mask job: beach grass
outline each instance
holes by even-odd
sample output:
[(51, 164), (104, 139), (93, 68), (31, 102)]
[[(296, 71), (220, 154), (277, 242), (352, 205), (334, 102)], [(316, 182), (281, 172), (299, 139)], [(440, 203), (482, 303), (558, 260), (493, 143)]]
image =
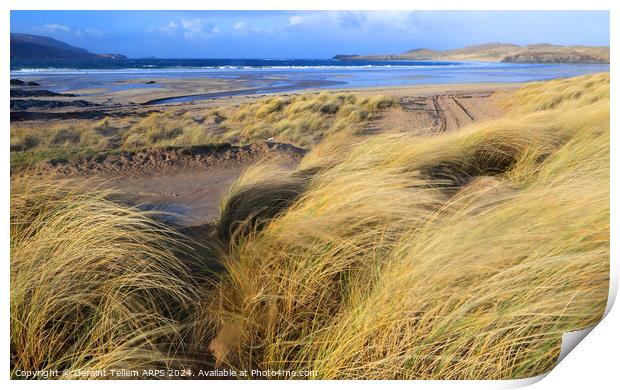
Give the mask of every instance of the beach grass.
[(223, 124), (230, 129), (223, 135), (228, 142), (239, 143), (246, 143), (258, 139), (272, 139), (305, 147), (310, 147), (316, 145), (325, 137), (331, 134), (351, 129), (385, 109), (397, 105), (394, 99), (381, 95), (366, 96), (364, 97), (349, 93), (328, 93), (324, 92), (319, 94), (305, 94), (289, 97), (274, 97), (243, 105), (230, 116)]
[(82, 148), (89, 148), (101, 150), (108, 148), (107, 139), (97, 131), (97, 124), (90, 126), (81, 126), (60, 124), (56, 124), (51, 126), (23, 127), (12, 126), (11, 131), (11, 151), (22, 152), (33, 150), (59, 150), (79, 147)]
[(146, 213), (110, 201), (105, 193), (82, 189), (68, 183), (56, 183), (26, 177), (13, 180), (11, 191), (11, 318), (11, 376), (24, 379), (18, 372), (53, 371), (58, 373), (53, 379), (79, 379), (96, 378), (101, 370), (173, 368), (180, 365), (187, 326), (185, 320), (192, 313), (197, 297), (188, 268), (175, 254), (183, 245), (182, 237), (166, 226), (157, 223)]
[[(270, 98), (236, 108), (235, 117), (224, 111), (210, 115), (239, 137), (277, 136), (317, 144), (293, 172), (262, 165), (249, 168), (224, 196), (214, 233), (192, 238), (210, 249), (202, 263), (220, 263), (226, 270), (207, 282), (188, 272), (190, 253), (178, 250), (184, 239), (170, 229), (153, 221), (150, 214), (113, 202), (103, 193), (68, 189), (74, 187), (16, 177), (11, 192), (11, 369), (146, 367), (183, 366), (188, 351), (199, 351), (199, 367), (219, 367), (240, 370), (311, 370), (315, 379), (505, 379), (531, 377), (551, 370), (557, 358), (563, 333), (593, 325), (600, 319), (607, 301), (609, 274), (609, 73), (528, 84), (505, 99), (505, 116), (471, 125), (454, 132), (426, 137), (405, 132), (356, 137), (357, 123), (351, 115), (371, 116), (392, 104), (390, 98), (365, 98), (326, 94), (307, 97)], [(158, 142), (174, 139), (154, 118), (141, 134)], [(289, 132), (275, 131), (283, 120), (293, 123), (295, 118), (323, 118), (315, 129), (290, 125)], [(175, 120), (205, 121), (189, 117)]]
[(127, 151), (154, 149), (168, 147), (184, 147), (225, 143), (241, 145), (270, 140), (308, 148), (316, 145), (327, 135), (339, 132), (354, 132), (364, 122), (380, 114), (382, 110), (396, 105), (394, 99), (380, 95), (360, 96), (349, 94), (324, 92), (319, 94), (305, 94), (288, 97), (267, 97), (248, 103), (216, 109), (187, 110), (171, 109), (150, 113), (142, 117), (117, 118), (107, 117), (99, 121), (85, 120), (74, 120), (56, 121), (51, 125), (47, 122), (16, 124), (11, 125), (11, 166), (16, 169), (27, 168), (40, 163), (64, 163), (82, 158), (78, 150), (88, 150), (96, 152)]
[[(504, 118), (470, 126), (456, 133), (432, 137), (413, 137), (405, 134), (378, 136), (339, 151), (346, 154), (333, 166), (321, 167), (291, 205), (251, 234), (238, 234), (222, 260), (227, 269), (204, 311), (204, 327), (214, 326), (219, 329), (209, 346), (218, 364), (238, 369), (283, 370), (314, 370), (320, 379), (502, 379), (535, 376), (551, 370), (557, 358), (563, 333), (593, 325), (600, 319), (606, 303), (609, 272), (609, 75), (597, 75), (528, 85), (508, 99), (511, 109)], [(258, 192), (264, 180), (253, 171), (244, 180), (243, 190), (232, 195), (257, 199), (248, 189), (252, 180)], [(226, 206), (220, 220), (227, 220), (231, 207)], [(243, 222), (235, 232), (243, 232)]]

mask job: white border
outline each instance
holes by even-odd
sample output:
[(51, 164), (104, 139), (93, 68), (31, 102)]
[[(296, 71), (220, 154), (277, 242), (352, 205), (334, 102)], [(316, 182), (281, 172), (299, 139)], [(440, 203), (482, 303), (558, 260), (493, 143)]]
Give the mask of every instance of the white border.
[[(242, 0), (213, 1), (179, 0), (172, 2), (155, 2), (151, 0), (115, 0), (86, 2), (77, 0), (4, 0), (1, 4), (0, 28), (2, 36), (2, 71), (6, 86), (10, 72), (9, 63), (9, 36), (10, 10), (72, 9), (113, 10), (163, 10), (178, 9), (193, 10), (208, 9), (217, 10), (246, 9), (325, 10), (370, 10), (374, 9), (393, 10), (611, 10), (611, 38), (620, 36), (619, 2), (596, 0), (581, 1), (575, 0), (526, 0), (514, 1), (470, 0), (466, 2), (454, 0), (412, 1), (384, 0), (380, 2), (364, 0), (262, 0), (258, 1)], [(620, 315), (615, 308), (604, 319), (555, 369), (533, 386), (537, 389), (586, 388), (610, 388), (609, 384), (617, 385), (617, 362), (619, 342)], [(0, 374), (3, 382), (8, 382), (9, 370), (9, 257), (9, 165), (9, 96), (6, 92), (2, 95), (3, 143), (4, 152), (0, 153), (1, 173), (4, 186), (0, 189), (3, 217), (0, 226), (2, 237), (1, 249), (3, 264), (1, 275), (3, 298), (0, 304), (2, 312), (2, 362)], [(468, 388), (473, 389), (513, 387), (518, 383), (507, 381), (419, 381), (411, 382), (383, 381), (379, 385), (406, 388)], [(618, 173), (617, 137), (614, 132), (617, 128), (617, 116), (613, 108), (611, 112), (612, 146), (611, 161), (612, 237), (618, 233), (618, 217), (616, 211), (618, 188)], [(289, 387), (291, 383), (258, 381), (216, 382), (202, 382), (190, 381), (182, 384), (189, 387), (222, 386), (247, 386), (269, 388), (284, 386)], [(11, 381), (10, 386), (17, 388), (28, 386), (42, 386), (56, 388), (84, 386), (84, 383), (51, 381), (37, 382)], [(618, 274), (617, 245), (612, 240), (611, 254), (612, 264), (611, 275), (614, 287), (610, 291), (609, 310), (616, 295)], [(113, 386), (125, 387), (145, 385), (156, 388), (169, 388), (171, 384), (166, 382), (118, 381)], [(346, 382), (330, 381), (319, 384), (329, 387), (354, 386), (358, 388), (378, 385), (368, 381)], [(614, 76), (619, 60), (616, 39), (611, 39), (611, 71)], [(616, 109), (618, 85), (616, 78), (612, 77), (611, 106)], [(87, 386), (107, 386), (108, 383), (89, 381)], [(294, 386), (314, 386), (314, 383), (297, 381)], [(524, 385), (528, 382), (519, 382)]]

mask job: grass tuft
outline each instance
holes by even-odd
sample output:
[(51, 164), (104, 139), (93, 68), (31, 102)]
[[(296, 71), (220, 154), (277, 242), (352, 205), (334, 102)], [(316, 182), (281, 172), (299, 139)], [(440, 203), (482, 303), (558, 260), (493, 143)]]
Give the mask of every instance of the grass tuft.
[[(164, 226), (154, 222), (147, 214), (109, 201), (104, 193), (83, 192), (62, 184), (53, 184), (27, 178), (12, 182), (11, 206), (11, 372), (14, 377), (16, 370), (62, 370), (149, 369), (179, 367), (186, 325), (184, 321), (190, 312), (196, 296), (188, 270), (172, 251), (179, 246), (180, 237)], [(77, 379), (68, 374), (62, 374), (62, 379)]]
[[(301, 192), (288, 199), (254, 196), (250, 210), (276, 210), (257, 230), (246, 214), (226, 213), (229, 203), (224, 203), (222, 221), (236, 220), (237, 231), (250, 230), (241, 240), (232, 241), (222, 261), (228, 272), (222, 276), (203, 311), (202, 327), (215, 330), (214, 336), (203, 340), (219, 365), (240, 369), (314, 369), (320, 379), (501, 379), (531, 377), (551, 370), (557, 357), (563, 332), (594, 325), (601, 317), (607, 299), (609, 252), (609, 126), (608, 75), (597, 75), (525, 86), (512, 97), (509, 112), (501, 119), (475, 124), (454, 134), (425, 137), (404, 134), (375, 136), (348, 145), (337, 137), (329, 137), (303, 161), (299, 169), (321, 166)], [(268, 188), (271, 179), (264, 169), (251, 173), (252, 183), (266, 183), (259, 193), (278, 190), (279, 182)], [(245, 193), (246, 184), (233, 188), (227, 202)]]

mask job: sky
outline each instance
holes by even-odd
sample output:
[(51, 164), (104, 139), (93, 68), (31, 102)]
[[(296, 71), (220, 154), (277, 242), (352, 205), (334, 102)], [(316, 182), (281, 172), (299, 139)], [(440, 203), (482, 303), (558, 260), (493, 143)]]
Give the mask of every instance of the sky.
[(490, 42), (500, 42), (521, 44), (546, 43), (570, 45), (609, 45), (609, 11), (604, 11), (11, 11), (10, 32), (48, 36), (95, 53), (120, 53), (132, 58), (153, 56), (160, 58), (330, 58), (337, 54), (394, 54), (417, 48), (449, 49)]

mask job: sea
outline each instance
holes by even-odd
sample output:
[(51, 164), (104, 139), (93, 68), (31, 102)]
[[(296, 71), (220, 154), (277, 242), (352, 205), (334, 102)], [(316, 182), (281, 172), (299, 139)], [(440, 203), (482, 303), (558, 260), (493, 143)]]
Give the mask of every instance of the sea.
[[(111, 91), (134, 88), (156, 88), (160, 86), (157, 82), (146, 84), (150, 79), (193, 78), (237, 79), (245, 82), (245, 93), (261, 93), (298, 90), (307, 88), (340, 89), (431, 84), (478, 83), (506, 83), (553, 79), (609, 71), (609, 64), (523, 64), (488, 62), (410, 61), (399, 60), (381, 61), (317, 59), (147, 59), (103, 60), (11, 60), (11, 77), (40, 83), (47, 89), (57, 92), (95, 88), (105, 88)], [(192, 96), (193, 101), (201, 97)], [(183, 101), (183, 96), (176, 100)], [(207, 94), (205, 98), (214, 97)]]

